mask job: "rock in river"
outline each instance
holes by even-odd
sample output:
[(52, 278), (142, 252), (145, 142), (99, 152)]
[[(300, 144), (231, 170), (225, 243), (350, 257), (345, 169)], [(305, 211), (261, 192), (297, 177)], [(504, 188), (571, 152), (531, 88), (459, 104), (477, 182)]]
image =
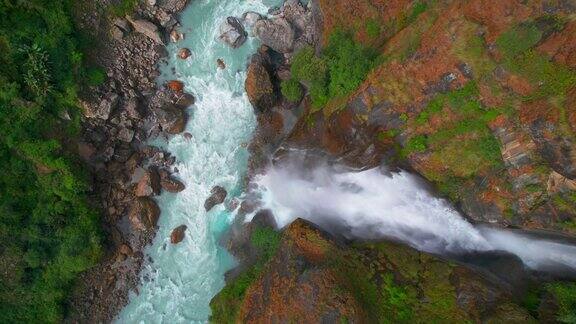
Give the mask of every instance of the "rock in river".
[(223, 203), (227, 195), (227, 194), (226, 190), (222, 187), (220, 186), (216, 186), (212, 188), (211, 192), (211, 196), (205, 201), (204, 206), (206, 211), (210, 211), (213, 207), (219, 204)]
[(170, 240), (172, 244), (177, 244), (181, 242), (184, 238), (185, 236), (185, 232), (187, 228), (187, 226), (185, 225), (181, 225), (177, 227), (173, 229), (173, 230), (171, 233)]
[(243, 26), (237, 17), (228, 17), (225, 22), (224, 21), (220, 27), (220, 38), (226, 43), (233, 48), (237, 48), (243, 45), (247, 38), (247, 34)]

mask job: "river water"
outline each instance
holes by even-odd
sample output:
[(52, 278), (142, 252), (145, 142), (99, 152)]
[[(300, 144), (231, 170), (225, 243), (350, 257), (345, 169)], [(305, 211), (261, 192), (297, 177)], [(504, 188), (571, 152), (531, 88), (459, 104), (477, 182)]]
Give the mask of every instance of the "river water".
[[(224, 273), (234, 265), (234, 261), (227, 251), (218, 245), (219, 236), (230, 226), (232, 216), (222, 205), (214, 207), (209, 213), (205, 212), (203, 205), (213, 186), (222, 185), (229, 193), (228, 197), (238, 195), (241, 191), (241, 180), (246, 169), (248, 155), (245, 145), (250, 139), (256, 123), (253, 111), (244, 90), (245, 71), (249, 57), (260, 45), (252, 36), (240, 49), (232, 49), (218, 39), (220, 23), (229, 16), (241, 17), (245, 11), (255, 11), (265, 14), (270, 6), (279, 4), (280, 0), (194, 0), (184, 11), (180, 20), (185, 40), (168, 46), (169, 56), (167, 64), (161, 66), (162, 75), (160, 81), (176, 78), (184, 82), (186, 91), (195, 95), (197, 101), (188, 111), (190, 118), (185, 130), (193, 135), (189, 141), (179, 134), (168, 141), (153, 143), (163, 147), (177, 157), (177, 177), (186, 184), (186, 190), (177, 194), (163, 193), (157, 200), (162, 211), (159, 221), (156, 237), (146, 253), (153, 260), (144, 265), (139, 293), (132, 293), (128, 304), (115, 320), (119, 323), (207, 323), (210, 313), (209, 301), (224, 285)], [(186, 237), (179, 245), (171, 245), (169, 241), (171, 229), (183, 224), (187, 226)], [(192, 56), (185, 61), (176, 57), (180, 47), (190, 48)], [(216, 61), (221, 58), (227, 66), (224, 70), (218, 69)]]

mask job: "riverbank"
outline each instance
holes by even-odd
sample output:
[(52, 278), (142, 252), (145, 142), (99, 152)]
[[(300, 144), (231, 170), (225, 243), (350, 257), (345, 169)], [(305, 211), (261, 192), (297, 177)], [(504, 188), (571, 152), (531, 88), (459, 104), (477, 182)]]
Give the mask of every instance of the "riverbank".
[(171, 177), (173, 160), (170, 154), (147, 144), (150, 138), (182, 132), (186, 119), (184, 109), (195, 99), (177, 87), (158, 86), (156, 79), (159, 75), (158, 64), (166, 55), (165, 44), (176, 40), (182, 36), (179, 30), (178, 14), (187, 4), (187, 0), (165, 1), (147, 1), (117, 4), (103, 0), (77, 4), (75, 8), (77, 24), (84, 37), (91, 40), (94, 45), (86, 54), (86, 59), (95, 66), (101, 67), (103, 74), (101, 83), (85, 89), (80, 95), (85, 117), (82, 124), (82, 135), (77, 144), (79, 154), (89, 167), (93, 175), (92, 191), (94, 199), (102, 209), (102, 225), (106, 236), (104, 257), (98, 265), (81, 275), (69, 304), (70, 313), (67, 322), (110, 322), (128, 301), (129, 291), (136, 289), (140, 281), (140, 272), (144, 259), (144, 249), (153, 240), (160, 211), (153, 197), (164, 190), (179, 191), (183, 189), (181, 183)]

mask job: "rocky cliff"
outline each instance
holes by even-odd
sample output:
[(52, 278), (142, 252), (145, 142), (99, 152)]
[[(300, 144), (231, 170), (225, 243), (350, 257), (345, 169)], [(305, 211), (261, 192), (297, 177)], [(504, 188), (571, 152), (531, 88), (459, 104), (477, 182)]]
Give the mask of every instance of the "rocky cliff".
[[(211, 321), (215, 323), (270, 323), (274, 322), (325, 323), (345, 322), (354, 323), (427, 323), (431, 322), (454, 323), (468, 322), (481, 323), (514, 323), (544, 321), (554, 321), (561, 309), (552, 284), (540, 292), (529, 291), (530, 280), (518, 259), (508, 255), (476, 256), (476, 260), (484, 258), (484, 268), (467, 266), (416, 251), (408, 247), (391, 242), (349, 243), (338, 240), (304, 220), (296, 220), (279, 234), (260, 219), (246, 227), (242, 244), (245, 258), (247, 249), (255, 256), (241, 274), (230, 282), (211, 302), (213, 313)], [(502, 267), (508, 270), (507, 278), (498, 278), (488, 271), (489, 267)], [(540, 302), (537, 294), (545, 294)]]
[[(353, 166), (365, 168), (385, 163), (421, 174), (472, 220), (506, 226), (544, 229), (574, 234), (576, 221), (575, 132), (576, 67), (574, 63), (574, 33), (576, 6), (572, 1), (512, 0), (495, 1), (473, 0), (447, 0), (443, 1), (317, 0), (307, 6), (314, 18), (309, 21), (318, 34), (305, 44), (291, 50), (276, 51), (273, 44), (287, 39), (262, 40), (266, 46), (251, 64), (274, 61), (259, 75), (281, 83), (282, 95), (278, 100), (257, 107), (259, 127), (251, 147), (253, 172), (258, 172), (267, 163), (281, 157), (286, 149), (300, 148), (322, 151)], [(213, 322), (397, 322), (422, 321), (503, 323), (573, 321), (574, 284), (533, 281), (529, 275), (514, 283), (494, 276), (491, 271), (466, 264), (454, 263), (388, 242), (344, 244), (300, 219), (282, 232), (250, 228), (242, 243), (235, 242), (230, 247), (245, 264), (231, 273), (227, 287), (212, 301)], [(365, 50), (371, 55), (337, 54), (330, 38), (343, 32), (353, 44), (341, 50)], [(346, 76), (358, 77), (355, 57), (369, 57), (371, 69), (352, 91)], [(303, 99), (286, 94), (283, 81), (296, 79), (305, 91)], [(499, 273), (525, 269), (513, 259), (505, 255)], [(297, 54), (310, 45), (313, 54)], [(336, 95), (323, 98), (320, 93)]]

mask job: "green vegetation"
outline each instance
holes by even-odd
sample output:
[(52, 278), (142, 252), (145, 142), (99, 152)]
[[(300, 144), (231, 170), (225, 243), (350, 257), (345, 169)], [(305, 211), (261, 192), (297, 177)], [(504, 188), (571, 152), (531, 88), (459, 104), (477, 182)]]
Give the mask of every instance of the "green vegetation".
[(415, 2), (412, 8), (412, 10), (409, 16), (408, 15), (407, 23), (409, 24), (413, 22), (423, 13), (427, 10), (428, 6), (429, 5), (425, 2), (421, 1), (416, 1), (418, 2)]
[(514, 27), (499, 37), (496, 43), (504, 56), (504, 65), (511, 71), (524, 77), (534, 85), (539, 85), (538, 91), (526, 99), (550, 98), (556, 96), (563, 98), (568, 90), (572, 87), (576, 85), (576, 73), (568, 68), (555, 63), (543, 55), (536, 52), (533, 48), (541, 39), (542, 33), (534, 23), (525, 23)]
[(379, 36), (380, 34), (380, 26), (377, 20), (373, 19), (368, 19), (370, 20), (367, 20), (365, 28), (366, 34), (371, 38), (375, 38)]
[[(69, 16), (74, 0), (55, 0), (50, 1), (7, 1), (0, 3), (0, 130), (0, 160), (3, 166), (0, 173), (0, 269), (0, 323), (25, 322), (53, 323), (62, 321), (64, 314), (64, 303), (77, 275), (95, 264), (101, 254), (98, 212), (87, 201), (88, 178), (64, 140), (77, 135), (80, 114), (77, 103), (78, 84), (88, 82), (82, 78), (85, 73), (81, 54), (77, 48), (78, 39)], [(66, 111), (73, 119), (65, 123), (56, 116)]]
[(447, 115), (442, 111), (449, 110), (453, 116), (450, 121), (443, 121), (441, 127), (425, 134), (415, 135), (409, 139), (402, 152), (403, 156), (427, 150), (431, 153), (431, 161), (435, 164), (444, 166), (448, 172), (425, 174), (428, 178), (436, 182), (440, 190), (452, 198), (457, 198), (459, 189), (464, 180), (484, 172), (501, 168), (503, 164), (499, 144), (486, 124), (502, 113), (497, 110), (485, 108), (479, 101), (479, 90), (476, 82), (470, 81), (462, 88), (434, 97), (414, 120), (416, 126), (427, 126), (432, 116), (441, 117)]
[(265, 266), (277, 251), (280, 244), (281, 234), (268, 227), (256, 227), (251, 234), (251, 244), (258, 250), (259, 256), (258, 261), (243, 272), (231, 282), (227, 284), (224, 288), (212, 301), (210, 305), (213, 313), (209, 321), (215, 323), (234, 323), (239, 311), (244, 296), (250, 285), (256, 281), (265, 268)]
[(332, 99), (345, 97), (355, 90), (364, 80), (372, 66), (372, 62), (376, 57), (375, 53), (359, 44), (354, 41), (351, 35), (342, 31), (335, 31), (330, 37), (327, 48), (326, 46), (321, 57), (315, 55), (313, 48), (307, 47), (299, 51), (295, 56), (292, 63), (291, 71), (293, 76), (308, 87), (313, 106), (316, 108), (322, 108)]
[(296, 102), (300, 100), (302, 98), (303, 92), (302, 94), (302, 89), (300, 84), (296, 79), (292, 78), (290, 79), (282, 82), (281, 85), (281, 91), (282, 95), (292, 102)]
[(133, 12), (138, 4), (138, 0), (118, 0), (120, 1), (116, 4), (110, 6), (111, 13), (116, 16), (122, 17)]
[(576, 283), (572, 282), (570, 283), (555, 283), (547, 285), (547, 290), (552, 294), (555, 299), (557, 303), (559, 308), (558, 312), (557, 319), (560, 323), (568, 323), (572, 324), (576, 323)]

